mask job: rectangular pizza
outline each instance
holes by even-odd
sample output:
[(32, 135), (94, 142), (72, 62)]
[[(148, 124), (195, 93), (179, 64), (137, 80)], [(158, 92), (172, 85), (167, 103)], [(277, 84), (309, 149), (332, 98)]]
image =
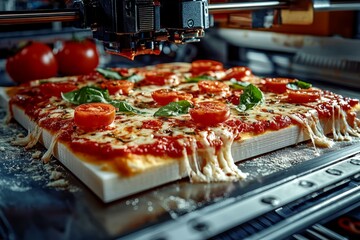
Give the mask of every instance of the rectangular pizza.
[(242, 160), (307, 140), (311, 141), (315, 152), (318, 147), (332, 147), (335, 141), (350, 141), (352, 137), (360, 137), (360, 122), (358, 115), (360, 108), (359, 100), (344, 97), (335, 93), (314, 87), (309, 83), (295, 79), (285, 78), (264, 78), (253, 75), (249, 68), (240, 66), (227, 69), (219, 62), (208, 60), (198, 60), (191, 63), (169, 63), (137, 68), (126, 68), (99, 69), (87, 75), (53, 78), (33, 81), (16, 87), (1, 89), (2, 102), (9, 105), (9, 115), (30, 131), (26, 137), (14, 139), (14, 143), (31, 149), (39, 140), (48, 150), (41, 159), (46, 163), (52, 155), (57, 158), (106, 203), (157, 186), (186, 177), (192, 182), (201, 183), (232, 181), (240, 181), (248, 176), (234, 163)]

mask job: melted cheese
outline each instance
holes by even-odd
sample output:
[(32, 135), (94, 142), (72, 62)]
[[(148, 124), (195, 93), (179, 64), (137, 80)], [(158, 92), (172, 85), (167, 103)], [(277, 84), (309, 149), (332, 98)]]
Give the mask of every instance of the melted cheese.
[[(235, 164), (231, 152), (231, 147), (234, 140), (234, 136), (227, 128), (222, 128), (221, 131), (201, 131), (197, 136), (197, 141), (202, 144), (203, 148), (199, 149), (196, 148), (195, 137), (190, 141), (190, 144), (193, 154), (188, 156), (184, 147), (183, 153), (184, 159), (180, 168), (182, 172), (185, 169), (192, 182), (213, 182), (236, 181), (246, 178), (247, 174), (242, 172)], [(222, 142), (220, 149), (216, 151), (214, 146), (210, 143), (218, 138), (220, 138)]]
[[(324, 124), (326, 123), (321, 124), (317, 112), (314, 108), (316, 107), (316, 102), (307, 104), (307, 106), (300, 105), (286, 104), (280, 102), (278, 96), (271, 94), (267, 94), (267, 100), (273, 102), (269, 107), (273, 112), (288, 116), (300, 124), (304, 129), (310, 138), (316, 151), (316, 147), (325, 147), (329, 148), (333, 146), (334, 142), (326, 136), (324, 129)], [(360, 119), (355, 119), (354, 127), (351, 127), (348, 121), (348, 113), (342, 109), (338, 104), (333, 102), (332, 106), (331, 117), (328, 121), (331, 121), (331, 126), (332, 136), (334, 140), (338, 141), (351, 140), (351, 136), (360, 137), (360, 132), (358, 127), (356, 124)], [(328, 101), (330, 100), (324, 97), (323, 96), (322, 101)]]
[(354, 125), (353, 129), (359, 133), (360, 131), (360, 119), (355, 119), (354, 121)]
[(347, 121), (347, 113), (338, 106), (334, 104), (332, 106), (332, 113), (333, 111), (332, 118), (332, 131), (334, 139), (335, 140), (339, 141), (343, 141), (345, 140), (349, 141), (353, 138), (350, 137), (352, 136), (360, 137), (360, 133), (358, 127), (354, 124), (354, 128), (350, 126), (348, 122)]
[(321, 147), (329, 147), (333, 146), (333, 142), (325, 136), (319, 123), (317, 115), (313, 114), (307, 114), (306, 116), (298, 115), (292, 114), (294, 115), (289, 115), (291, 118), (297, 122), (302, 125), (305, 130), (310, 138), (316, 152), (317, 152), (318, 155), (319, 153), (316, 147), (318, 146)]
[(122, 149), (126, 148), (130, 146), (135, 146), (145, 144), (150, 144), (155, 143), (156, 140), (153, 138), (154, 130), (142, 128), (143, 122), (154, 118), (152, 118), (140, 115), (130, 115), (120, 119), (116, 119), (110, 127), (109, 130), (105, 130), (92, 132), (76, 132), (74, 135), (75, 138), (74, 142), (82, 142), (86, 139), (92, 141), (100, 143), (106, 143), (111, 144), (114, 149)]
[[(234, 139), (237, 134), (229, 127), (224, 124), (205, 130), (199, 130), (195, 124), (180, 124), (191, 120), (190, 115), (186, 114), (165, 120), (160, 118), (162, 124), (159, 130), (142, 128), (145, 121), (154, 120), (153, 115), (158, 109), (151, 96), (153, 91), (164, 88), (168, 88), (171, 86), (144, 86), (133, 89), (128, 96), (119, 95), (111, 96), (111, 98), (125, 101), (147, 113), (140, 115), (124, 115), (116, 118), (114, 122), (106, 129), (93, 132), (83, 132), (79, 130), (75, 131), (72, 136), (73, 142), (83, 143), (90, 141), (111, 145), (113, 149), (124, 149), (129, 147), (156, 143), (156, 137), (169, 136), (182, 136), (177, 140), (182, 147), (183, 160), (179, 162), (180, 176), (187, 174), (193, 182), (204, 182), (235, 181), (245, 178), (247, 174), (241, 172), (235, 164), (231, 151)], [(233, 108), (230, 120), (239, 119), (246, 124), (255, 124), (259, 121), (274, 122), (274, 116), (282, 115), (290, 117), (302, 127), (313, 143), (314, 147), (330, 147), (335, 143), (327, 137), (324, 128), (315, 109), (316, 103), (311, 103), (305, 106), (285, 103), (285, 94), (265, 93), (266, 104), (242, 113)], [(333, 138), (338, 141), (350, 140), (352, 136), (360, 137), (360, 120), (355, 118), (354, 123), (348, 124), (348, 113), (335, 104), (332, 107), (332, 116), (329, 120), (331, 125)], [(74, 115), (73, 107), (67, 103), (51, 97), (48, 105), (44, 108), (39, 109), (40, 122), (46, 119), (72, 119)], [(170, 88), (181, 91), (197, 93), (193, 103), (209, 100), (225, 101), (226, 96), (209, 94), (199, 94), (199, 89), (197, 83), (177, 83)], [(37, 127), (24, 138), (18, 139), (13, 143), (30, 148), (37, 143), (41, 134), (41, 128)], [(61, 132), (61, 130), (53, 138), (49, 148), (43, 157), (45, 163), (50, 159)], [(262, 79), (252, 76), (241, 79), (258, 85)], [(136, 73), (143, 74), (149, 69), (153, 69), (154, 67), (128, 70)], [(179, 80), (184, 80), (184, 75), (180, 75), (183, 67), (188, 69), (188, 65), (179, 65)], [(96, 80), (90, 80), (85, 84), (96, 85)], [(64, 79), (47, 79), (56, 82), (65, 80)], [(141, 163), (135, 163), (134, 168), (141, 166)], [(214, 142), (221, 143), (216, 148)], [(34, 82), (36, 87), (40, 82)], [(322, 101), (328, 101), (324, 97)], [(164, 69), (168, 67), (163, 64)]]
[(36, 145), (38, 142), (42, 133), (42, 129), (37, 125), (36, 124), (33, 130), (31, 130), (29, 129), (26, 137), (17, 137), (14, 141), (10, 142), (14, 145), (23, 146), (25, 146), (26, 149), (29, 149)]
[(44, 154), (41, 159), (44, 163), (48, 163), (50, 161), (52, 154), (53, 156), (54, 150), (54, 149), (57, 143), (58, 143), (59, 137), (60, 136), (62, 131), (61, 130), (53, 136), (50, 144), (47, 150)]

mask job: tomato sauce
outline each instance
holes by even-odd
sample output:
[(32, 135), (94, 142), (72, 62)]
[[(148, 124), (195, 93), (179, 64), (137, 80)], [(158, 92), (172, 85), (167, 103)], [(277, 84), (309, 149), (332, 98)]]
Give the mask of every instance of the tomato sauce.
[(224, 124), (230, 127), (231, 130), (232, 128), (233, 133), (237, 133), (240, 137), (240, 133), (247, 133), (252, 131), (252, 127), (251, 125), (244, 122), (239, 119), (229, 119), (231, 120), (227, 120)]
[(163, 124), (163, 122), (159, 120), (147, 120), (142, 123), (142, 128), (147, 129), (157, 130), (158, 131), (160, 129)]
[(114, 149), (110, 144), (106, 143), (101, 143), (93, 142), (88, 140), (72, 142), (69, 144), (72, 150), (78, 152), (86, 154), (95, 157), (100, 156), (100, 159), (109, 160), (130, 154), (144, 155), (149, 154), (155, 156), (168, 156), (173, 158), (177, 158), (183, 156), (184, 147), (186, 147), (188, 154), (191, 153), (189, 146), (183, 146), (178, 140), (184, 137), (179, 136), (162, 136), (160, 137), (155, 137), (156, 141), (151, 144), (144, 144), (136, 146), (130, 146), (126, 148), (118, 149)]
[(277, 130), (288, 127), (292, 124), (292, 120), (287, 116), (277, 115), (275, 116), (274, 116), (272, 121), (264, 120), (259, 120), (255, 122), (251, 123), (253, 124), (246, 123), (239, 119), (231, 119), (225, 122), (225, 124), (229, 126), (233, 131), (235, 133), (240, 134), (235, 139), (239, 138), (241, 133), (252, 133), (259, 134), (263, 133), (268, 130)]
[[(51, 132), (57, 132), (57, 131), (65, 129), (67, 125), (74, 123), (72, 119), (50, 118), (46, 118), (40, 122), (40, 127), (41, 127), (50, 131)], [(65, 130), (68, 131), (70, 130)]]
[(288, 127), (289, 126), (292, 124), (292, 121), (289, 116), (278, 115), (274, 117), (274, 121), (271, 122), (269, 126), (269, 129), (272, 130), (277, 130)]
[(38, 115), (39, 109), (47, 103), (46, 98), (40, 95), (36, 95), (31, 93), (32, 94), (19, 94), (10, 99), (10, 103), (9, 101), (10, 106), (12, 105), (16, 105), (25, 110), (26, 115), (28, 115), (32, 120), (37, 119)]

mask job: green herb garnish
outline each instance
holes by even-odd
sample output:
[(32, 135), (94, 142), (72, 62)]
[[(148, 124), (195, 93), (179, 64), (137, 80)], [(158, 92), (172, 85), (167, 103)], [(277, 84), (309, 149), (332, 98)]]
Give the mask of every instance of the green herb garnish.
[(97, 68), (96, 71), (103, 75), (104, 77), (108, 79), (119, 80), (126, 80), (132, 82), (138, 82), (142, 80), (143, 78), (142, 76), (134, 74), (130, 76), (125, 76), (121, 74), (118, 72), (108, 69)]
[(250, 84), (244, 88), (244, 90), (243, 94), (241, 94), (240, 98), (240, 102), (238, 106), (238, 109), (242, 112), (253, 108), (258, 105), (259, 105), (265, 101), (264, 95), (263, 94), (260, 89), (253, 85), (254, 84)]
[(304, 89), (308, 89), (312, 87), (312, 84), (311, 83), (303, 82), (305, 81), (295, 80), (297, 81), (287, 84), (287, 88), (294, 90)]
[(67, 101), (73, 104), (78, 105), (85, 103), (99, 102), (108, 103), (108, 99), (110, 99), (108, 91), (103, 89), (91, 86), (86, 86), (82, 88), (77, 90), (65, 93), (62, 93), (62, 98)]
[(188, 113), (190, 108), (192, 107), (192, 104), (189, 102), (185, 100), (183, 100), (176, 102), (172, 102), (158, 109), (154, 114), (154, 116), (161, 117), (163, 117), (176, 116)]
[(119, 112), (130, 113), (144, 114), (145, 113), (131, 106), (130, 104), (125, 101), (111, 100), (112, 101), (108, 102), (117, 108)]
[(97, 68), (96, 71), (103, 75), (105, 78), (109, 79), (122, 80), (122, 77), (118, 72), (107, 69)]
[(139, 110), (134, 108), (128, 103), (125, 101), (114, 100), (110, 98), (108, 91), (103, 89), (92, 86), (86, 86), (82, 88), (77, 90), (65, 93), (62, 93), (62, 98), (66, 101), (76, 105), (81, 105), (79, 104), (98, 102), (107, 103), (112, 105), (116, 107), (118, 112), (131, 113), (135, 113), (139, 114), (144, 113)]
[(230, 81), (231, 84), (230, 87), (237, 90), (243, 90), (251, 83), (247, 82), (243, 82), (237, 81), (233, 79), (231, 80)]
[(143, 77), (139, 75), (135, 74), (132, 75), (128, 77), (124, 77), (123, 75), (125, 81), (126, 80), (131, 82), (134, 82), (135, 83), (140, 81), (143, 80)]
[(202, 76), (198, 76), (194, 77), (185, 78), (186, 83), (196, 83), (203, 80), (216, 80), (216, 78), (211, 76), (203, 75)]

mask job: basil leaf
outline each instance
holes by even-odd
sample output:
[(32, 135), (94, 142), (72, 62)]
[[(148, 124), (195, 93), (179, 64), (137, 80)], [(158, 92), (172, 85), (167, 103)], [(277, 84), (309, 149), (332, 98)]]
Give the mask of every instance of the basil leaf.
[(78, 105), (86, 103), (98, 102), (107, 103), (112, 105), (116, 108), (118, 112), (131, 113), (141, 114), (145, 113), (133, 107), (128, 103), (124, 101), (110, 99), (110, 97), (108, 91), (106, 90), (91, 86), (87, 86), (77, 90), (71, 92), (63, 93), (62, 92), (62, 97), (64, 100), (76, 105)]
[(258, 105), (259, 105), (264, 102), (265, 99), (263, 94), (260, 89), (253, 85), (254, 84), (249, 84), (246, 88), (245, 86), (244, 92), (240, 97), (240, 102), (238, 108), (242, 112), (253, 108)]
[(127, 79), (125, 80), (135, 83), (139, 82), (144, 79), (143, 78), (143, 77), (139, 75), (134, 74), (128, 77), (127, 78), (123, 76), (123, 79)]
[(121, 80), (122, 78), (122, 76), (117, 72), (111, 70), (99, 68), (98, 68), (95, 70), (104, 76), (104, 77), (108, 79), (112, 79)]
[(295, 82), (287, 84), (287, 88), (294, 90), (304, 89), (308, 89), (312, 87), (312, 85), (313, 84), (309, 83), (303, 81), (297, 80)]
[(130, 76), (124, 76), (119, 73), (118, 72), (107, 69), (105, 69), (97, 68), (96, 70), (106, 78), (108, 79), (121, 80), (127, 80), (135, 83), (140, 81), (144, 78), (142, 76), (135, 74), (134, 74)]
[(251, 83), (247, 82), (240, 82), (233, 79), (229, 81), (231, 82), (231, 83), (230, 87), (234, 89), (241, 90), (243, 90)]
[(99, 102), (108, 103), (109, 95), (108, 91), (106, 90), (91, 86), (87, 86), (77, 90), (71, 92), (63, 93), (62, 94), (62, 98), (67, 101), (76, 105), (82, 104), (84, 103)]
[(183, 100), (176, 102), (172, 102), (162, 107), (155, 112), (154, 115), (155, 116), (161, 117), (176, 116), (188, 113), (190, 108), (192, 107), (192, 104), (189, 102), (185, 100)]
[(76, 104), (74, 99), (75, 97), (75, 91), (70, 91), (72, 92), (67, 92), (65, 93), (61, 92), (62, 99), (68, 102), (78, 105), (80, 103), (76, 102)]
[(185, 81), (187, 83), (196, 83), (203, 80), (216, 80), (215, 78), (211, 76), (203, 75), (204, 76), (199, 76), (187, 78), (186, 76)]
[(144, 114), (145, 113), (139, 110), (133, 107), (128, 103), (124, 101), (112, 100), (109, 103), (111, 104), (118, 109), (119, 112), (130, 113)]
[(297, 86), (302, 89), (307, 89), (312, 87), (312, 84), (302, 81), (298, 80), (299, 81), (296, 81)]

